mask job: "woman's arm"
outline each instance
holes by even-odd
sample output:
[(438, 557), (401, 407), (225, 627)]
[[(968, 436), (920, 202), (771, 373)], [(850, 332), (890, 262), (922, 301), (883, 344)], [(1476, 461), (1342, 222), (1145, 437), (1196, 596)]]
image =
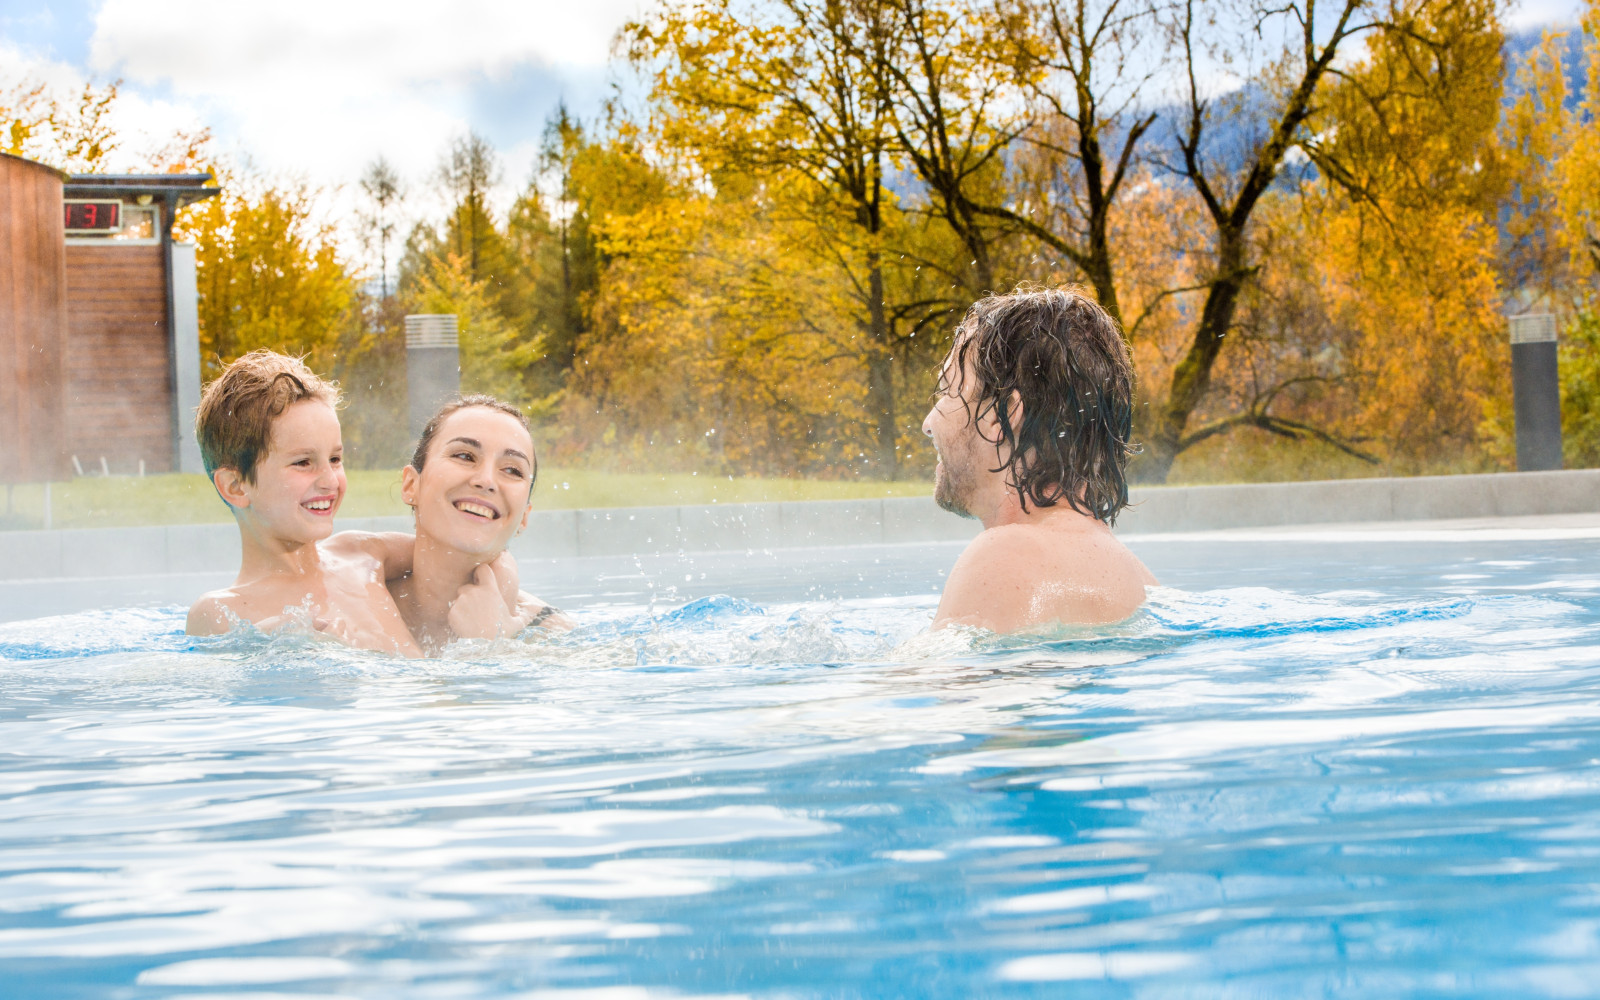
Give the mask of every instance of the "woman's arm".
[(518, 591), (517, 616), (524, 621), (524, 628), (533, 626), (560, 631), (571, 631), (577, 624), (561, 611), (524, 591)]

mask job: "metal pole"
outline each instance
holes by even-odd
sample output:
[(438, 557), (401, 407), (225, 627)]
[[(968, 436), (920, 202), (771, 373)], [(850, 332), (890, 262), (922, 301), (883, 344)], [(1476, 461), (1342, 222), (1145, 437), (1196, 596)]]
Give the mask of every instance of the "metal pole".
[(1556, 317), (1549, 313), (1529, 313), (1509, 318), (1518, 471), (1558, 470), (1562, 468), (1562, 442)]
[(172, 233), (177, 205), (177, 194), (167, 193), (162, 198), (158, 223), (159, 227), (166, 310), (165, 330), (170, 392), (168, 420), (169, 420), (170, 471), (180, 471), (183, 433), (182, 394), (179, 382), (179, 353), (176, 341), (174, 268), (172, 258)]

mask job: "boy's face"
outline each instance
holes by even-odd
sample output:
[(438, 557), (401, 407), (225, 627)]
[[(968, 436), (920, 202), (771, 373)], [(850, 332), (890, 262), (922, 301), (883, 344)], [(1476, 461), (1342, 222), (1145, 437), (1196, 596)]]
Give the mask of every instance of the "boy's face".
[(328, 537), (332, 532), (332, 522), (348, 486), (342, 462), (342, 440), (339, 420), (331, 407), (316, 400), (302, 400), (289, 406), (273, 423), (267, 453), (258, 461), (254, 484), (241, 482), (237, 486), (248, 502), (240, 505), (252, 512), (252, 517), (286, 540), (313, 541)]

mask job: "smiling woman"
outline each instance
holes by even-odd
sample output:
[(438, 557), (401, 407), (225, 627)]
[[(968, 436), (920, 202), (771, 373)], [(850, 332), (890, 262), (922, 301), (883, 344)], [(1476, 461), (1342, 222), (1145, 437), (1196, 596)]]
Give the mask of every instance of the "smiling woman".
[(453, 638), (492, 638), (516, 633), (534, 617), (544, 624), (566, 624), (551, 610), (519, 593), (515, 567), (504, 551), (511, 538), (526, 526), (537, 465), (527, 421), (515, 407), (489, 396), (472, 395), (449, 402), (425, 425), (411, 463), (402, 472), (401, 496), (416, 516), (416, 542), (413, 571), (391, 583), (391, 592), (411, 632), (425, 649), (437, 650)]

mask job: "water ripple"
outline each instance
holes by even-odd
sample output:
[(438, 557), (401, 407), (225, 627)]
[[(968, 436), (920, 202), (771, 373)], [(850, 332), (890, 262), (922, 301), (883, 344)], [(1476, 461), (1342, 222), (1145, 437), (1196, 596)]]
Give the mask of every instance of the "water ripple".
[(345, 650), (304, 634), (183, 637), (181, 609), (117, 610), (0, 625), (0, 971), (20, 996), (96, 996), (1022, 996), (1070, 988), (1075, 996), (1347, 995), (1567, 996), (1592, 992), (1600, 943), (1600, 603), (1560, 541), (1459, 575), (1460, 594), (1377, 587), (1296, 594), (1255, 587), (1155, 591), (1146, 609), (1118, 627), (999, 638), (961, 629), (928, 635), (930, 597), (761, 604), (722, 594), (668, 609), (620, 605), (580, 609), (574, 633), (454, 647), (445, 659), (413, 663)]

